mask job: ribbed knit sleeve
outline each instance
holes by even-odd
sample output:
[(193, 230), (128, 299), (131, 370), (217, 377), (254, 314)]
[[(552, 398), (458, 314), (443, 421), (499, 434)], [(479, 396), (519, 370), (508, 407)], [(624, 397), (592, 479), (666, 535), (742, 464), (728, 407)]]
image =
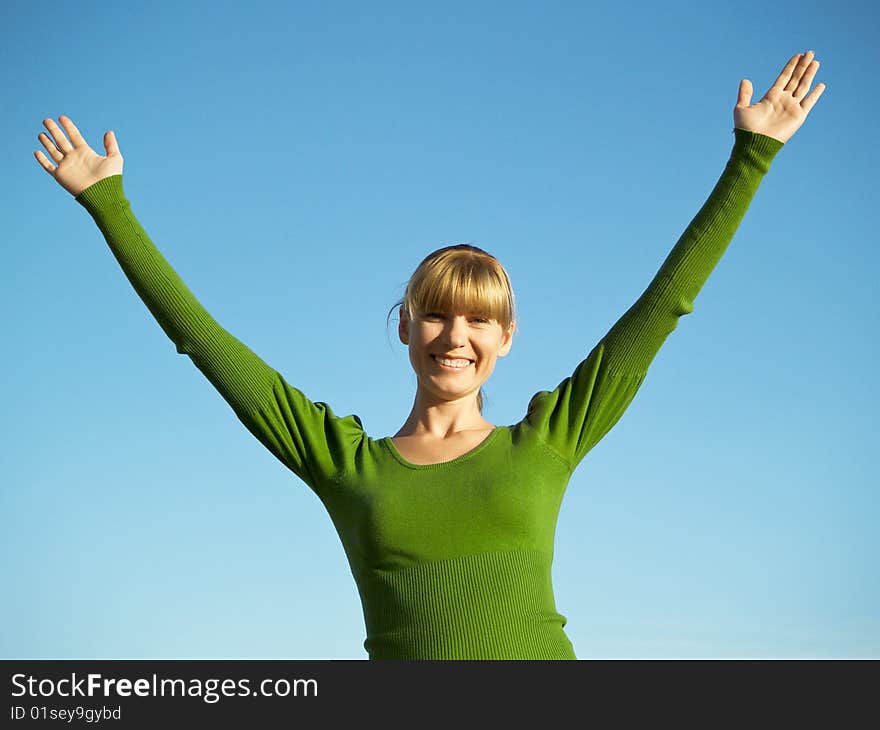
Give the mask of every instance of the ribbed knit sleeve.
[(695, 299), (728, 246), (765, 174), (783, 143), (771, 137), (736, 128), (733, 149), (723, 173), (706, 201), (684, 232), (645, 291), (612, 327), (574, 371), (553, 390), (536, 393), (530, 401), (526, 419), (550, 447), (573, 468), (618, 422), (643, 382), (651, 362), (682, 316), (692, 312)]
[(92, 216), (129, 281), (180, 354), (186, 354), (233, 409), (238, 418), (256, 438), (321, 497), (326, 484), (349, 465), (364, 433), (358, 416), (337, 417), (326, 403), (313, 402), (220, 325), (203, 307), (153, 243), (133, 213), (123, 190), (121, 174), (102, 179), (87, 188), (75, 198)]

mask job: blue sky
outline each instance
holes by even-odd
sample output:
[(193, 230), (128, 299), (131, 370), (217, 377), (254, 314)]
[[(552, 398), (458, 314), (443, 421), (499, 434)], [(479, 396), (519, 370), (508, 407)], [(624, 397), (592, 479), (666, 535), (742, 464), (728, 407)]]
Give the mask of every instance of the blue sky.
[(394, 434), (409, 414), (417, 382), (388, 311), (422, 257), (439, 246), (470, 241), (505, 263), (517, 292), (520, 332), (486, 386), (486, 419), (505, 426), (521, 420), (531, 394), (560, 383), (639, 296), (715, 184), (730, 154), (738, 81), (749, 77), (759, 100), (792, 54), (814, 48), (827, 89), (802, 128), (780, 151), (724, 257), (653, 363), (645, 383), (623, 418), (578, 467), (568, 487), (558, 523), (553, 574), (557, 607), (579, 658), (880, 657), (880, 603), (876, 428), (878, 102), (871, 85), (878, 63), (876, 7), (867, 2), (668, 3), (470, 2), (253, 3), (7, 3), (0, 35), (5, 112), (0, 118), (5, 263), (3, 276), (5, 417), (2, 424), (2, 583), (0, 655), (5, 658), (365, 658), (363, 618), (357, 590), (329, 516), (313, 493), (255, 440), (187, 357), (179, 355), (123, 275), (92, 219), (34, 160), (43, 118), (69, 114), (96, 151), (111, 128), (125, 157), (125, 194), (152, 239), (213, 317), (316, 401), (359, 416), (373, 438)]

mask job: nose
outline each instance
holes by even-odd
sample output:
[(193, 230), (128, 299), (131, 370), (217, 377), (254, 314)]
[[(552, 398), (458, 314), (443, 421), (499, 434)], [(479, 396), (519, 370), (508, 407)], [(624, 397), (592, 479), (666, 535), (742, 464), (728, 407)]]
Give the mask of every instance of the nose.
[(454, 350), (465, 345), (467, 341), (467, 317), (462, 315), (451, 318), (447, 320), (449, 324), (444, 329), (445, 344), (450, 351)]

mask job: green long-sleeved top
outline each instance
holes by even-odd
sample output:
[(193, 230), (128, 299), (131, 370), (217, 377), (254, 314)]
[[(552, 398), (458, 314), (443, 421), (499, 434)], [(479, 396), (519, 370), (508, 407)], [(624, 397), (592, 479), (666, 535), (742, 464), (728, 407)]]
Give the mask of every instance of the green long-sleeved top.
[(367, 636), (363, 646), (371, 659), (576, 659), (573, 647), (563, 629), (568, 620), (556, 610), (551, 578), (556, 523), (563, 495), (574, 469), (595, 444), (616, 424), (637, 393), (657, 352), (682, 316), (692, 312), (694, 300), (725, 251), (782, 141), (737, 128), (730, 158), (710, 196), (680, 238), (645, 291), (554, 390), (535, 393), (523, 418), (513, 425), (497, 426), (479, 446), (451, 461), (426, 465), (411, 464), (397, 451), (391, 437), (370, 438), (357, 415), (337, 416), (326, 402), (314, 402), (226, 330), (203, 307), (151, 241), (124, 195), (121, 174), (101, 179), (75, 197), (93, 217), (131, 284), (181, 354), (186, 354), (223, 397), (246, 428), (315, 493), (326, 508), (342, 542), (361, 599)]

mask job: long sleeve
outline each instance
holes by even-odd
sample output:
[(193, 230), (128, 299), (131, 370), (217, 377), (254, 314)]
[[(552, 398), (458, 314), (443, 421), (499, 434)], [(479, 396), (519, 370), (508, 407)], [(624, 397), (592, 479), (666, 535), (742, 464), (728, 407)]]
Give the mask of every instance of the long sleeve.
[(736, 128), (733, 149), (723, 173), (705, 203), (687, 227), (645, 291), (576, 367), (572, 375), (566, 378), (554, 390), (537, 392), (530, 401), (526, 419), (552, 449), (574, 469), (583, 458), (616, 424), (632, 401), (657, 353), (682, 316), (692, 312), (695, 299), (728, 246), (773, 159), (784, 143), (771, 137)]
[(134, 215), (123, 190), (121, 174), (102, 179), (87, 188), (75, 198), (92, 216), (129, 281), (180, 354), (186, 354), (233, 409), (238, 418), (256, 438), (321, 497), (325, 485), (347, 467), (364, 434), (361, 422), (357, 416), (337, 417), (326, 403), (313, 402), (220, 325), (203, 307), (153, 243)]

